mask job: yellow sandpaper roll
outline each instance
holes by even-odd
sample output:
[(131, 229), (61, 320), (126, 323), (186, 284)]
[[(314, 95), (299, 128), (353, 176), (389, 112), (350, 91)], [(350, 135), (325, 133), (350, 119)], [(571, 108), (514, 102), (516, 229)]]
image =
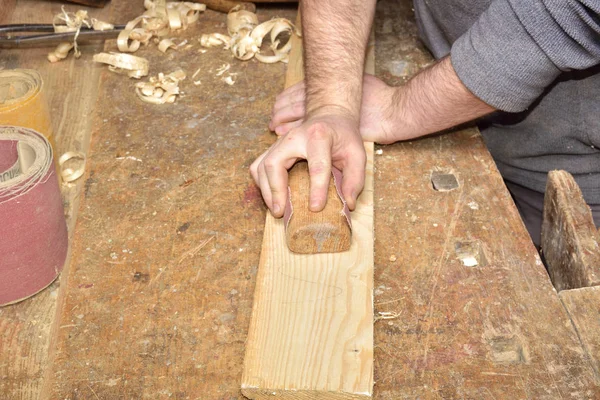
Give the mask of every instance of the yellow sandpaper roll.
[(49, 110), (45, 97), (43, 87), (43, 81), (40, 75), (37, 71), (28, 69), (16, 69), (12, 70), (0, 70), (0, 125), (5, 125), (20, 126), (32, 129), (44, 135), (54, 147), (53, 134)]

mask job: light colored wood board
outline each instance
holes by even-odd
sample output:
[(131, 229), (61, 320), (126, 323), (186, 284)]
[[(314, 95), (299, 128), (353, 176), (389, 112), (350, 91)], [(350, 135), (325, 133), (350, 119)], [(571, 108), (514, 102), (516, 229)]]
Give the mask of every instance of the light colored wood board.
[[(92, 55), (104, 46), (100, 43), (81, 45), (82, 57), (75, 61), (72, 56), (61, 63), (51, 64), (46, 60), (46, 55), (53, 48), (38, 48), (7, 50), (0, 50), (0, 68), (35, 68), (42, 75), (47, 102), (52, 115), (52, 124), (54, 133), (55, 151), (58, 155), (70, 150), (86, 152), (90, 137), (90, 125), (96, 98), (99, 69), (92, 62)], [(48, 363), (57, 311), (61, 300), (61, 282), (65, 280), (61, 278), (32, 298), (17, 304), (0, 309), (0, 360), (0, 391), (3, 399), (39, 399), (44, 381), (44, 374), (48, 369)], [(18, 0), (16, 8), (2, 23), (50, 23), (54, 15), (60, 12), (61, 3), (36, 0)], [(83, 181), (62, 187), (62, 193), (71, 240), (78, 206), (78, 198)], [(110, 5), (101, 10), (75, 5), (66, 5), (67, 9), (85, 9), (98, 19), (109, 20)], [(67, 275), (69, 257), (62, 275)]]
[(543, 223), (541, 234), (542, 248), (550, 276), (557, 291), (600, 285), (600, 250), (599, 237), (590, 208), (586, 203), (580, 189), (572, 176), (567, 171), (551, 171), (548, 175), (544, 203)]
[(596, 384), (600, 386), (600, 286), (568, 290), (564, 290), (559, 293), (560, 298), (572, 321), (588, 358), (594, 370), (596, 379)]
[[(372, 300), (373, 266), (373, 143), (365, 143), (367, 162), (365, 188), (359, 198), (356, 210), (352, 213), (353, 233), (350, 251), (339, 253), (303, 255), (291, 253), (285, 242), (284, 222), (267, 215), (251, 320), (246, 348), (242, 381), (242, 394), (251, 399), (275, 398), (290, 399), (355, 399), (371, 397), (373, 385), (373, 308)], [(296, 54), (291, 56), (285, 85), (301, 80), (303, 75), (302, 58)], [(374, 51), (370, 44), (366, 67), (368, 71), (372, 71)]]
[(297, 399), (319, 396), (323, 398), (369, 398), (372, 392), (372, 367), (373, 347), (372, 334), (373, 212), (372, 144), (366, 144), (368, 159), (365, 188), (352, 215), (354, 229), (351, 250), (341, 253), (300, 255), (290, 252), (286, 245), (283, 222), (267, 215), (252, 316), (246, 348), (242, 386), (242, 393), (253, 400), (271, 397)]

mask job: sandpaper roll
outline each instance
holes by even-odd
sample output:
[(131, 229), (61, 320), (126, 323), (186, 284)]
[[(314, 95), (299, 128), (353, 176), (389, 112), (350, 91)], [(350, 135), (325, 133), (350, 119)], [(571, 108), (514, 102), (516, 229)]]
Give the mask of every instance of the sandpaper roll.
[(64, 266), (68, 248), (68, 238), (58, 180), (54, 166), (52, 148), (46, 137), (31, 129), (12, 126), (0, 126), (0, 306), (14, 303), (34, 295), (54, 281)]
[(52, 134), (52, 129), (49, 109), (45, 98), (43, 86), (43, 81), (39, 73), (35, 70), (23, 69), (16, 69), (12, 70), (0, 70), (0, 125), (21, 126), (35, 130), (43, 135), (54, 145)]

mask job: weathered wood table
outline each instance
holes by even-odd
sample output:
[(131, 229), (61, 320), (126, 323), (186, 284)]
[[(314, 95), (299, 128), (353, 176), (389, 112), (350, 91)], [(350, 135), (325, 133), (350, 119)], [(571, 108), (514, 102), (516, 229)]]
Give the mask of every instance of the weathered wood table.
[[(248, 166), (275, 138), (266, 128), (273, 99), (283, 85), (285, 66), (233, 61), (228, 52), (214, 48), (201, 55), (196, 39), (201, 32), (225, 31), (225, 15), (206, 11), (198, 25), (175, 36), (188, 39), (195, 46), (162, 55), (152, 46), (136, 53), (151, 60), (151, 74), (183, 68), (190, 75), (200, 67), (201, 86), (184, 80), (184, 95), (173, 105), (155, 106), (139, 102), (133, 90), (134, 82), (92, 63), (91, 57), (102, 45), (82, 46), (83, 58), (50, 65), (44, 58), (49, 49), (0, 51), (0, 66), (39, 69), (48, 85), (59, 152), (89, 149), (86, 179), (64, 191), (73, 240), (70, 262), (59, 281), (30, 301), (0, 309), (0, 397), (4, 399), (238, 399), (243, 357), (266, 210), (248, 172)], [(477, 130), (471, 130), (378, 148), (375, 160), (375, 312), (392, 319), (378, 318), (375, 324), (375, 398), (590, 399), (599, 397), (598, 377), (559, 299)], [(376, 28), (376, 73), (389, 83), (400, 84), (431, 60), (418, 42), (410, 2), (379, 1)], [(61, 3), (19, 0), (14, 10), (2, 22), (49, 22)], [(114, 0), (107, 9), (93, 11), (101, 19), (123, 22), (141, 13), (142, 3)], [(435, 191), (431, 182), (435, 174), (454, 175), (459, 187), (450, 191)], [(261, 21), (276, 15), (293, 19), (296, 10), (279, 6), (258, 9)], [(227, 86), (214, 73), (226, 62), (237, 75), (236, 85)]]

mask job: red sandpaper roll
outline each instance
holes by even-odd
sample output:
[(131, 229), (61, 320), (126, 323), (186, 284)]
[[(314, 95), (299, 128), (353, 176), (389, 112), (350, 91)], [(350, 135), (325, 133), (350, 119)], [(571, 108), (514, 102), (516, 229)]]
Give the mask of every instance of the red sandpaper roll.
[(64, 266), (68, 248), (68, 237), (61, 196), (53, 160), (52, 148), (47, 139), (34, 130), (20, 127), (0, 126), (0, 306), (14, 303), (34, 295), (54, 281)]

